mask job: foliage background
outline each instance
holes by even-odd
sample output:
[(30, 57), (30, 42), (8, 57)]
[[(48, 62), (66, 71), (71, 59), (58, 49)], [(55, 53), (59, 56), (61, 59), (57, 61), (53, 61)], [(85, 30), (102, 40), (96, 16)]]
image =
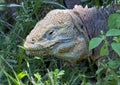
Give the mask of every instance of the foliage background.
[[(114, 60), (109, 59), (109, 62), (104, 64), (105, 63), (101, 63), (103, 67), (98, 67), (93, 63), (95, 62), (82, 61), (74, 66), (68, 65), (67, 63), (55, 58), (51, 57), (42, 57), (34, 56), (36, 57), (31, 57), (25, 54), (23, 47), (22, 48), (25, 38), (38, 21), (42, 19), (50, 10), (58, 8), (65, 8), (64, 4), (64, 0), (44, 0), (46, 1), (40, 0), (23, 0), (21, 4), (21, 0), (1, 0), (0, 3), (0, 55), (0, 85), (81, 85), (102, 85), (100, 84), (107, 85), (119, 85), (120, 83), (120, 69), (119, 67), (120, 63), (120, 59)], [(83, 6), (88, 5), (89, 7), (96, 6), (100, 7), (101, 5), (105, 6), (111, 3), (113, 3), (112, 0), (81, 0)], [(111, 26), (115, 27), (116, 24), (120, 23), (119, 19), (118, 22), (117, 22)], [(119, 36), (118, 36), (114, 38), (119, 42)], [(117, 0), (117, 2), (120, 2), (120, 0)], [(112, 22), (112, 19), (108, 20)], [(105, 34), (101, 36), (105, 37)], [(119, 29), (120, 27), (120, 26), (116, 25), (118, 26)], [(106, 69), (106, 72), (103, 70)], [(119, 17), (120, 19), (120, 16), (116, 16)], [(16, 4), (11, 4), (14, 3)]]

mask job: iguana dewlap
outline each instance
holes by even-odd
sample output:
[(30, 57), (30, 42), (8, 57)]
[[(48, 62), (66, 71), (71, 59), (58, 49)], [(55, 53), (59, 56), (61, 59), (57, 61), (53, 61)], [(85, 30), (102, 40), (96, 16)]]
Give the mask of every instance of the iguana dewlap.
[[(83, 8), (82, 6), (75, 6), (75, 8), (70, 10), (64, 10), (58, 9), (50, 11), (43, 19), (38, 22), (34, 28), (27, 37), (25, 42), (24, 45), (26, 52), (28, 55), (41, 56), (47, 56), (49, 55), (57, 57), (70, 62), (73, 63), (74, 63), (79, 60), (86, 58), (86, 55), (87, 57), (89, 53), (88, 50), (88, 43), (91, 38), (99, 35), (101, 30), (106, 31), (107, 29), (107, 21), (108, 17), (110, 14), (115, 12), (116, 11), (112, 8), (111, 7), (106, 9), (98, 9), (94, 7), (92, 8), (86, 8), (88, 7)], [(95, 54), (100, 54), (96, 52)]]

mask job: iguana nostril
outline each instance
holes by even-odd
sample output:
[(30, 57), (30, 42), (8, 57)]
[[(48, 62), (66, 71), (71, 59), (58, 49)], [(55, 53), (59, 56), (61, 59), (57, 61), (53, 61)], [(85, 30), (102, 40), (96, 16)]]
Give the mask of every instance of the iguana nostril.
[(36, 38), (32, 38), (31, 40), (31, 44), (34, 44), (36, 40), (34, 39)]
[(35, 41), (35, 38), (32, 38), (32, 42)]

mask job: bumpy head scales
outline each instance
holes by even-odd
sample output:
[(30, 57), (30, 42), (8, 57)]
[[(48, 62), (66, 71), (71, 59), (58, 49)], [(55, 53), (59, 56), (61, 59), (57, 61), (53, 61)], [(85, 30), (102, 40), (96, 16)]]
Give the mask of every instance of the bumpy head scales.
[(54, 10), (48, 13), (42, 20), (38, 22), (34, 28), (27, 37), (25, 42), (24, 44), (25, 50), (26, 48), (26, 53), (30, 55), (35, 55), (40, 56), (40, 55), (44, 56), (48, 55), (52, 55), (54, 56), (70, 62), (75, 62), (79, 59), (84, 57), (86, 55), (87, 51), (86, 42), (83, 35), (76, 27), (70, 14), (71, 10), (60, 10), (56, 9), (58, 10)]

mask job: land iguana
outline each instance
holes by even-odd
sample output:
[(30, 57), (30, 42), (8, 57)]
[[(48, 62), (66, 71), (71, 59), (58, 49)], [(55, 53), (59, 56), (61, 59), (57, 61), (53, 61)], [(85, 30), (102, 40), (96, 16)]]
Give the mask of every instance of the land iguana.
[[(98, 36), (99, 36), (101, 30), (103, 30), (105, 33), (108, 29), (108, 25), (107, 21), (110, 14), (115, 13), (116, 9), (120, 9), (120, 7), (115, 6), (111, 6), (104, 8), (98, 8), (94, 7), (90, 8), (86, 7), (84, 9), (81, 5), (77, 5), (72, 9), (68, 9), (64, 10), (62, 9), (56, 9), (49, 12), (43, 19), (38, 22), (34, 28), (27, 37), (25, 42), (24, 45), (26, 52), (28, 55), (41, 56), (46, 56), (50, 55), (70, 62), (71, 63), (75, 63), (80, 60), (85, 59), (90, 56), (94, 57), (92, 58), (97, 58), (100, 55), (98, 49), (99, 51), (99, 47), (95, 49), (90, 52), (88, 50), (88, 44), (91, 38)], [(94, 60), (96, 59), (92, 59)]]

